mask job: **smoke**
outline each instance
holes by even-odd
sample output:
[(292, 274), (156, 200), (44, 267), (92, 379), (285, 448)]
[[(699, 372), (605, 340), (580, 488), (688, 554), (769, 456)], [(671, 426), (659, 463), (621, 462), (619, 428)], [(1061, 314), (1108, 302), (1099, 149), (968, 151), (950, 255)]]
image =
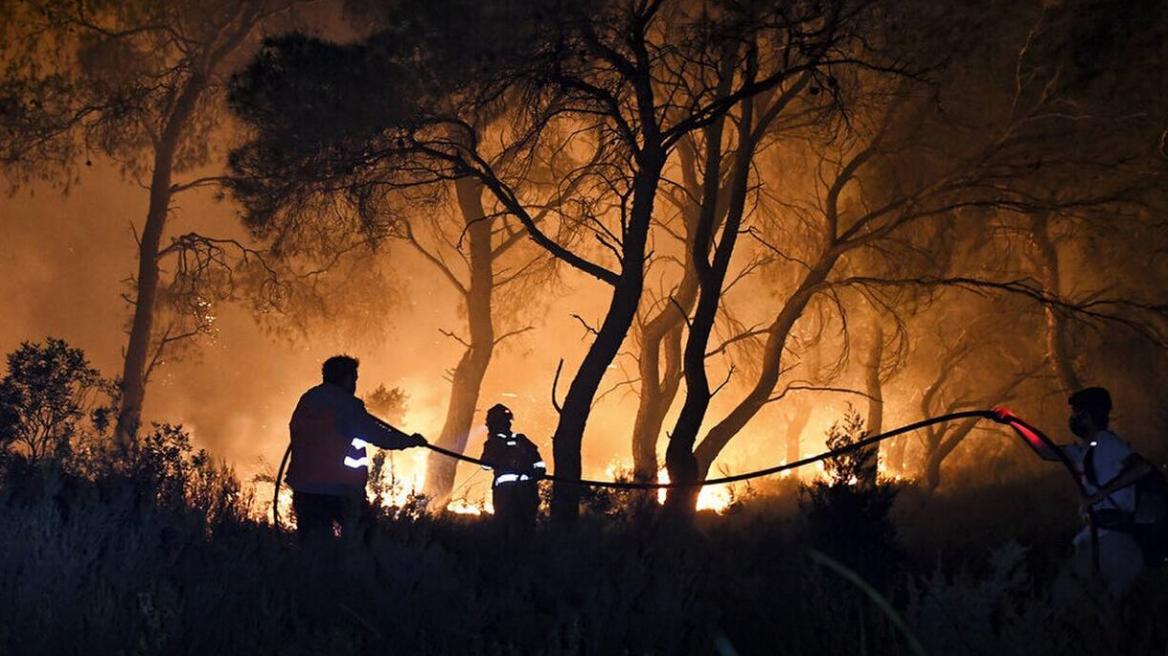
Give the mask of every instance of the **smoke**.
[[(458, 296), (435, 270), (409, 249), (392, 245), (373, 253), (361, 252), (359, 265), (390, 268), (400, 288), (385, 314), (364, 322), (360, 330), (322, 320), (311, 320), (304, 331), (275, 332), (260, 324), (244, 303), (215, 305), (215, 335), (198, 340), (197, 349), (157, 369), (148, 388), (144, 421), (182, 424), (192, 432), (195, 444), (228, 461), (245, 478), (277, 463), (288, 440), (287, 422), (300, 394), (319, 382), (321, 361), (336, 353), (350, 353), (362, 361), (359, 395), (382, 383), (403, 388), (409, 397), (402, 428), (435, 437), (444, 422), (449, 393), (448, 375), (464, 348), (439, 330), (465, 334)], [(65, 197), (46, 184), (0, 199), (0, 296), (8, 301), (0, 319), (0, 351), (7, 354), (25, 340), (38, 341), (52, 334), (82, 349), (108, 378), (120, 375), (130, 308), (122, 296), (137, 265), (133, 224), (140, 224), (146, 210), (147, 196), (136, 184), (122, 180), (115, 169), (99, 162), (84, 170), (80, 183)], [(566, 359), (558, 390), (561, 398), (591, 338), (570, 314), (579, 314), (595, 324), (603, 318), (605, 289), (594, 281), (567, 276), (566, 287), (574, 293), (554, 295), (532, 331), (508, 339), (497, 348), (478, 403), (481, 412), (498, 401), (510, 405), (516, 413), (516, 429), (527, 433), (551, 459), (551, 434), (558, 418), (552, 404), (552, 382), (559, 358)], [(637, 399), (627, 392), (608, 395), (591, 418), (584, 453), (589, 470), (598, 473), (613, 459), (628, 460), (628, 429)], [(209, 191), (179, 195), (167, 234), (195, 230), (208, 235), (246, 239), (230, 202), (217, 202)], [(404, 476), (424, 460), (420, 455), (396, 458)], [(470, 499), (485, 492), (485, 479), (468, 486)], [(615, 370), (606, 386), (636, 372)], [(478, 454), (482, 437), (473, 435), (468, 451)], [(458, 486), (474, 472), (460, 470)], [(281, 317), (264, 319), (279, 328)]]

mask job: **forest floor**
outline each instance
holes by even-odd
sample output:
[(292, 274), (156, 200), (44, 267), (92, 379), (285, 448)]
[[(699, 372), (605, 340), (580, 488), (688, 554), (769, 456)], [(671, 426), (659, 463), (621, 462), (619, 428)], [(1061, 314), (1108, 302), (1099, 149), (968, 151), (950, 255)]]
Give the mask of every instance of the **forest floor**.
[(406, 508), (393, 509), (345, 539), (307, 546), (238, 509), (247, 502), (228, 486), (209, 496), (165, 493), (165, 474), (146, 485), (141, 477), (85, 478), (37, 467), (0, 480), (0, 655), (19, 654), (632, 654), (960, 655), (965, 654), (1166, 654), (1168, 647), (1168, 570), (1151, 570), (1121, 602), (1089, 597), (1065, 604), (1050, 595), (1077, 526), (1073, 502), (1055, 476), (929, 495), (910, 485), (884, 486), (893, 502), (884, 517), (873, 517), (863, 495), (845, 491), (842, 497), (788, 480), (758, 486), (724, 514), (700, 513), (691, 529), (678, 529), (628, 495), (591, 496), (573, 528), (560, 530), (543, 520), (530, 542), (499, 541), (487, 517), (448, 516), (435, 519)]

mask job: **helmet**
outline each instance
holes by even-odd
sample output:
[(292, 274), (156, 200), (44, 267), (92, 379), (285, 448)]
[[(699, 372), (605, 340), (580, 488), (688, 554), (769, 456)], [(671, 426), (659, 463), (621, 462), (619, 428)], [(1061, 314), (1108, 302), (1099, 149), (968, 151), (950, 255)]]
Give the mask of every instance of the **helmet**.
[(512, 411), (506, 406), (502, 404), (496, 404), (487, 411), (486, 420), (488, 424), (493, 424), (497, 422), (504, 421), (509, 422), (513, 417)]

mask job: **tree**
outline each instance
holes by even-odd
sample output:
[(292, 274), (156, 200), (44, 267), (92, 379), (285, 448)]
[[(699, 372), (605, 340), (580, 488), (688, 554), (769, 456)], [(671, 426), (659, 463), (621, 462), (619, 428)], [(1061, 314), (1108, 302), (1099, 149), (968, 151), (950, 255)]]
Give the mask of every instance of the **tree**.
[(365, 396), (364, 401), (368, 410), (388, 423), (396, 425), (401, 422), (408, 409), (408, 394), (400, 387), (388, 388), (382, 382), (371, 392)]
[[(276, 205), (254, 204), (264, 217), (300, 202), (275, 189), (288, 189), (297, 200), (305, 197), (280, 179), (288, 171), (313, 170), (313, 192), (345, 192), (364, 199), (387, 187), (404, 188), (473, 177), (538, 246), (563, 263), (610, 288), (608, 309), (565, 395), (552, 447), (557, 473), (570, 479), (581, 474), (581, 445), (590, 409), (608, 366), (615, 358), (635, 318), (641, 300), (655, 201), (669, 157), (683, 138), (712, 124), (741, 102), (777, 89), (832, 55), (837, 23), (858, 21), (851, 6), (806, 4), (786, 14), (774, 8), (743, 13), (735, 8), (703, 8), (685, 2), (615, 1), (598, 3), (513, 3), (498, 8), (491, 24), (503, 21), (509, 32), (479, 59), (454, 48), (416, 48), (402, 53), (389, 33), (335, 53), (363, 61), (336, 82), (381, 111), (306, 138), (292, 129), (284, 132), (292, 141), (269, 140), (243, 148), (234, 158), (236, 169), (247, 181), (236, 185), (236, 193), (274, 200)], [(722, 55), (735, 50), (744, 30), (770, 33), (781, 47), (767, 51), (765, 63), (750, 80), (721, 75), (729, 84), (719, 84), (710, 73), (745, 63), (735, 55), (723, 62)], [(286, 127), (321, 120), (320, 108), (269, 104), (255, 115), (255, 123)], [(475, 118), (484, 108), (507, 102), (514, 110), (498, 140), (477, 140)], [(455, 0), (428, 4), (426, 15), (442, 14), (440, 25), (459, 25), (445, 18), (483, 15), (477, 4)], [(579, 489), (561, 486), (555, 489), (553, 513), (561, 519), (577, 514)], [(599, 259), (579, 239), (584, 235), (599, 245)], [(423, 71), (442, 71), (443, 76), (414, 75), (419, 56)], [(533, 171), (538, 181), (564, 179), (563, 184), (531, 184)], [(385, 164), (391, 162), (395, 177), (387, 178)], [(541, 210), (560, 207), (541, 219)]]
[[(953, 115), (934, 111), (937, 90), (908, 77), (884, 76), (869, 71), (852, 78), (837, 76), (854, 103), (846, 123), (830, 139), (813, 143), (811, 150), (819, 159), (820, 182), (814, 195), (804, 200), (786, 199), (792, 217), (814, 216), (821, 238), (809, 248), (787, 242), (773, 243), (794, 267), (802, 268), (802, 277), (766, 330), (766, 343), (759, 374), (738, 406), (707, 430), (705, 437), (693, 450), (700, 476), (720, 451), (764, 406), (784, 396), (775, 393), (789, 336), (812, 299), (822, 294), (834, 300), (843, 289), (854, 288), (876, 295), (878, 289), (949, 286), (1018, 295), (1048, 306), (1111, 321), (1126, 322), (1123, 316), (1045, 294), (1017, 281), (995, 279), (983, 273), (945, 278), (938, 274), (906, 276), (861, 266), (865, 255), (919, 250), (919, 235), (943, 228), (957, 214), (976, 210), (1030, 212), (1048, 209), (1113, 207), (1124, 199), (1115, 188), (1073, 188), (1055, 198), (1034, 195), (1030, 184), (1053, 173), (1070, 176), (1088, 166), (1104, 170), (1124, 156), (1114, 153), (1086, 153), (1078, 146), (1087, 135), (1082, 122), (1087, 119), (1064, 90), (1056, 85), (1045, 71), (1024, 75), (1016, 85), (975, 99), (947, 86), (940, 90), (962, 100), (961, 120), (971, 120), (977, 129), (953, 120)], [(696, 410), (670, 438), (678, 441), (677, 460), (684, 465), (691, 437), (701, 424), (707, 403), (700, 398), (689, 406)], [(687, 393), (708, 396), (708, 388), (700, 382), (687, 386)], [(686, 376), (703, 376), (693, 372), (697, 359), (686, 361)], [(930, 35), (929, 21), (917, 19), (923, 29), (912, 33)], [(1022, 45), (1015, 63), (1026, 58), (1026, 45)], [(952, 99), (941, 95), (942, 108)], [(1032, 38), (1023, 30), (1019, 39)]]
[(70, 347), (65, 341), (49, 337), (42, 343), (23, 342), (20, 347), (7, 356), (7, 372), (0, 382), (0, 448), (16, 447), (32, 462), (63, 455), (68, 449), (69, 443), (96, 410), (95, 420), (102, 422), (104, 410), (96, 405), (102, 395), (110, 392), (111, 384), (104, 380), (99, 371), (90, 365), (82, 350)]
[[(1045, 363), (1042, 358), (1034, 358), (1028, 362), (1007, 345), (1014, 331), (995, 330), (997, 321), (983, 319), (965, 327), (953, 343), (939, 339), (939, 355), (933, 379), (925, 389), (919, 401), (921, 417), (933, 417), (949, 413), (994, 407), (1007, 402), (1024, 383), (1035, 378)], [(940, 487), (942, 464), (972, 432), (979, 422), (976, 417), (958, 422), (927, 426), (920, 438), (923, 447), (921, 458), (921, 476), (925, 488), (930, 491)]]
[[(118, 164), (124, 176), (148, 190), (149, 203), (144, 220), (136, 229), (138, 266), (127, 299), (134, 308), (125, 355), (115, 439), (123, 450), (132, 448), (141, 417), (147, 384), (153, 369), (189, 339), (208, 332), (214, 323), (213, 303), (228, 296), (232, 278), (227, 256), (235, 258), (235, 268), (254, 266), (257, 254), (234, 241), (187, 234), (163, 244), (174, 198), (182, 192), (215, 183), (214, 179), (194, 178), (176, 182), (175, 175), (191, 172), (210, 161), (212, 136), (220, 124), (220, 90), (225, 75), (259, 24), (293, 4), (296, 0), (132, 1), (80, 0), (37, 0), (14, 5), (0, 20), (0, 38), (6, 43), (4, 68), (0, 76), (0, 163), (15, 186), (42, 179), (68, 189), (97, 155)], [(177, 311), (175, 320), (164, 326), (157, 321), (164, 299)], [(167, 281), (162, 265), (169, 259), (174, 274)]]
[[(542, 251), (527, 244), (525, 228), (504, 210), (477, 177), (452, 171), (428, 171), (412, 168), (418, 162), (389, 157), (358, 163), (365, 156), (358, 144), (368, 144), (394, 129), (409, 104), (426, 102), (422, 85), (459, 89), (476, 68), (453, 65), (454, 57), (473, 62), (489, 56), (512, 24), (508, 12), (476, 4), (457, 14), (466, 20), (450, 23), (428, 3), (405, 3), (383, 13), (362, 14), (380, 28), (358, 44), (340, 45), (294, 33), (269, 40), (255, 61), (233, 81), (231, 106), (251, 129), (252, 140), (232, 155), (233, 191), (246, 208), (245, 221), (258, 238), (268, 240), (277, 252), (317, 251), (326, 255), (337, 246), (319, 236), (364, 232), (379, 241), (396, 240), (415, 250), (459, 296), (466, 328), (442, 331), (466, 349), (450, 373), (451, 392), (445, 420), (435, 444), (461, 453), (466, 447), (482, 384), (497, 345), (529, 329), (523, 323), (539, 284), (554, 273)], [(432, 102), (466, 120), (459, 131), (436, 137), (453, 139), (501, 169), (516, 155), (507, 149), (492, 151), (485, 145), (504, 137), (510, 117), (503, 102), (460, 105), (454, 92)], [(433, 509), (442, 509), (453, 486), (456, 462), (434, 453), (428, 462), (425, 492)], [(559, 164), (551, 162), (547, 172), (515, 186), (548, 187)], [(540, 223), (556, 206), (554, 199), (534, 214)], [(344, 101), (323, 105), (304, 99), (335, 96)]]

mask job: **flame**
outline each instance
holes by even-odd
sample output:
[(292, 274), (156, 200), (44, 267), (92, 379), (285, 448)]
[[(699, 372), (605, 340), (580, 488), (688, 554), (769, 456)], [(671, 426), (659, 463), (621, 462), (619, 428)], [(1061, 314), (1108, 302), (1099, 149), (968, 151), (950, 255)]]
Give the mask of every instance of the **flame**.
[[(710, 485), (701, 488), (695, 506), (697, 510), (712, 510), (718, 514), (722, 514), (734, 503), (735, 497), (732, 485), (726, 484)], [(667, 470), (663, 469), (658, 472), (658, 483), (670, 483)], [(665, 504), (667, 493), (666, 489), (660, 489), (657, 494), (658, 504)]]
[[(734, 503), (735, 497), (733, 486), (728, 484), (701, 487), (695, 507), (699, 510), (711, 510), (719, 514), (723, 513)], [(622, 478), (627, 478), (632, 469), (631, 462), (614, 460), (606, 466), (605, 473), (606, 479), (611, 480)], [(668, 473), (664, 468), (658, 471), (657, 483), (670, 483)], [(667, 490), (660, 488), (657, 492), (657, 500), (659, 504), (664, 504), (667, 497)]]
[[(252, 479), (252, 493), (259, 502), (251, 508), (253, 519), (269, 523), (272, 519), (272, 495), (274, 482), (270, 480), (258, 480)], [(281, 524), (286, 526), (294, 523), (292, 508), (292, 491), (287, 485), (283, 485), (280, 490), (278, 500), (279, 515)]]
[(493, 505), (483, 500), (477, 504), (473, 504), (465, 499), (456, 499), (447, 504), (446, 510), (453, 513), (477, 516), (484, 514), (493, 514), (494, 510)]

